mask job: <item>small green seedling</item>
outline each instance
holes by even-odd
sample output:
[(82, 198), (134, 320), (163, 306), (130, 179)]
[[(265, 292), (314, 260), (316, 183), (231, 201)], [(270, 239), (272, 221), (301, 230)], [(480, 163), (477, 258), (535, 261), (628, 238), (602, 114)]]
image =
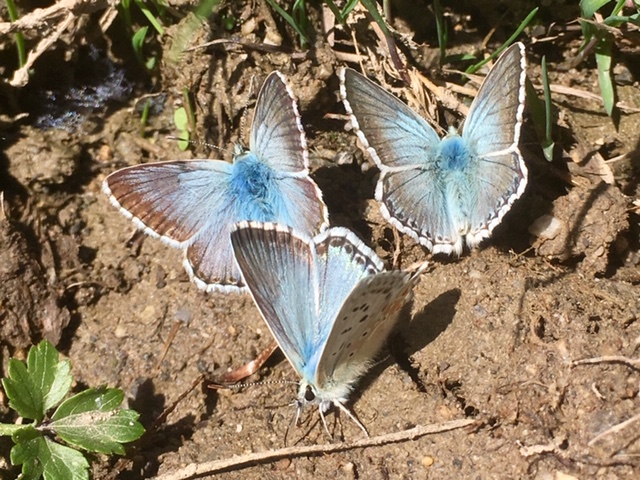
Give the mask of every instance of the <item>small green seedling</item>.
[[(30, 419), (32, 423), (16, 424), (0, 424), (0, 436), (11, 436), (14, 443), (10, 453), (12, 465), (22, 465), (21, 479), (35, 480), (43, 477), (50, 480), (89, 479), (89, 464), (80, 449), (90, 452), (124, 455), (125, 451), (122, 444), (136, 440), (144, 433), (144, 428), (138, 421), (139, 414), (133, 410), (119, 408), (125, 396), (121, 390), (105, 387), (91, 388), (63, 400), (67, 395), (73, 381), (70, 362), (66, 360), (60, 361), (54, 346), (46, 340), (30, 349), (26, 363), (16, 359), (10, 359), (8, 363), (8, 377), (1, 380), (10, 407), (24, 419)], [(47, 412), (57, 406), (50, 417)]]
[(531, 117), (545, 157), (547, 161), (552, 161), (555, 144), (552, 133), (555, 123), (553, 113), (550, 87), (547, 66), (545, 57), (543, 55), (541, 64), (542, 70), (542, 75), (543, 91), (544, 101), (538, 97), (534, 87), (528, 78), (526, 81), (526, 91), (527, 103)]
[(190, 137), (188, 117), (185, 107), (181, 107), (176, 109), (174, 113), (173, 120), (175, 125), (180, 132), (178, 136), (178, 145), (180, 150), (184, 151), (188, 148), (189, 144)]

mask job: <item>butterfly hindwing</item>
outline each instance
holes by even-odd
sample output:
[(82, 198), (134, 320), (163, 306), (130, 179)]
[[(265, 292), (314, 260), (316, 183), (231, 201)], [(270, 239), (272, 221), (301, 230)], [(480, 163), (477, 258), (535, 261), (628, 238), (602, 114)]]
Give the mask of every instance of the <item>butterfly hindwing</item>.
[(320, 395), (326, 394), (345, 385), (351, 386), (368, 368), (371, 362), (382, 347), (395, 324), (400, 310), (412, 294), (413, 283), (411, 274), (399, 271), (388, 271), (375, 274), (362, 279), (349, 294), (334, 320), (330, 334), (326, 341), (317, 369), (316, 382)]

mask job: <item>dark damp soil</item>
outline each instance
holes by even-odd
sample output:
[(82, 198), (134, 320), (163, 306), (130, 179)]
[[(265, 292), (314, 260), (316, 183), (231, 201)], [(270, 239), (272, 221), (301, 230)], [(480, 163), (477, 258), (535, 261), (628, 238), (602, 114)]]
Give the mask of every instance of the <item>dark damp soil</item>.
[[(68, 129), (18, 119), (2, 120), (3, 153), (0, 158), (4, 211), (0, 226), (0, 355), (4, 372), (11, 354), (22, 358), (32, 341), (48, 337), (72, 363), (77, 389), (104, 384), (124, 389), (129, 407), (137, 409), (146, 428), (202, 374), (219, 374), (250, 361), (273, 341), (249, 295), (204, 294), (191, 284), (181, 265), (181, 253), (153, 239), (134, 235), (135, 227), (112, 207), (100, 188), (103, 178), (115, 169), (144, 162), (186, 158), (230, 158), (231, 145), (241, 137), (241, 119), (255, 97), (255, 88), (270, 70), (282, 70), (299, 99), (311, 153), (312, 174), (324, 193), (332, 224), (350, 227), (386, 261), (403, 267), (430, 258), (430, 267), (415, 290), (415, 298), (390, 341), (390, 353), (358, 384), (351, 407), (373, 436), (455, 419), (477, 419), (477, 426), (398, 443), (323, 455), (289, 458), (220, 474), (224, 478), (434, 478), (629, 479), (639, 477), (638, 422), (596, 438), (600, 433), (640, 413), (640, 372), (624, 362), (572, 365), (573, 360), (608, 356), (637, 357), (640, 343), (640, 248), (639, 233), (640, 128), (638, 76), (618, 85), (619, 100), (632, 109), (622, 110), (617, 126), (604, 114), (598, 99), (554, 93), (559, 124), (556, 160), (544, 161), (530, 121), (525, 123), (521, 147), (531, 175), (528, 188), (483, 247), (457, 258), (434, 257), (386, 224), (373, 197), (376, 175), (344, 126), (335, 70), (354, 46), (344, 33), (333, 48), (319, 36), (306, 56), (300, 54), (296, 37), (263, 7), (242, 1), (233, 10), (246, 20), (233, 34), (247, 43), (262, 44), (279, 36), (282, 46), (268, 50), (225, 45), (183, 54), (178, 62), (169, 59), (169, 39), (157, 78), (119, 83), (117, 69), (101, 69), (118, 95), (106, 107), (84, 104)], [(295, 385), (279, 384), (245, 387), (236, 391), (208, 389), (205, 383), (186, 395), (156, 431), (150, 433), (125, 463), (95, 456), (93, 478), (139, 478), (175, 472), (191, 464), (281, 448), (294, 415)], [(532, 83), (540, 84), (540, 56), (547, 54), (553, 84), (597, 94), (597, 72), (591, 60), (568, 69), (565, 62), (576, 54), (580, 36), (534, 42), (524, 35)], [(177, 135), (171, 116), (183, 98), (183, 88), (190, 88), (198, 126), (192, 138), (222, 146), (222, 152), (197, 144), (184, 153), (166, 135)], [(453, 52), (477, 52), (486, 29), (473, 23), (490, 21), (473, 10), (470, 18), (457, 13), (462, 31), (453, 41)], [(360, 16), (353, 27), (365, 64), (383, 80), (381, 47)], [(421, 30), (419, 40), (430, 44), (400, 50), (428, 76), (438, 78), (434, 36)], [(288, 441), (306, 445), (329, 443), (316, 411), (308, 410), (303, 428), (290, 428)], [(296, 374), (278, 351), (249, 381), (297, 381)], [(363, 434), (344, 414), (327, 416), (338, 440), (357, 440)], [(137, 106), (143, 93), (154, 93), (154, 108), (142, 133)], [(0, 438), (0, 477), (16, 476), (8, 462), (9, 442)], [(621, 66), (640, 61), (638, 44), (624, 44), (619, 56)], [(188, 43), (193, 46), (222, 36), (203, 27)], [(401, 17), (393, 24), (402, 33), (416, 32), (416, 27)], [(0, 392), (0, 421), (15, 421)], [(619, 161), (605, 165), (601, 160), (627, 154)], [(35, 106), (31, 117), (47, 120)], [(89, 96), (88, 90), (76, 88), (74, 95)]]

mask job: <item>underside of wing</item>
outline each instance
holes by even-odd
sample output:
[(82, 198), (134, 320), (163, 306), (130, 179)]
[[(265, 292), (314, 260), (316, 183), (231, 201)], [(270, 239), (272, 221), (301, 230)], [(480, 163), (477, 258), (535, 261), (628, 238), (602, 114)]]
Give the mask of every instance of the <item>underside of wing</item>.
[(354, 233), (347, 229), (338, 227), (334, 227), (315, 237), (314, 242), (317, 254), (317, 282), (319, 286), (318, 292), (319, 298), (318, 302), (319, 308), (318, 337), (324, 340), (339, 309), (351, 290), (365, 277), (379, 272), (384, 269), (383, 263), (376, 254), (359, 239)]
[(311, 239), (302, 237), (294, 233), (290, 228), (270, 223), (239, 222), (230, 236), (236, 260), (249, 290), (264, 319), (283, 352), (294, 368), (302, 375), (305, 364), (310, 355), (314, 340), (312, 336), (316, 322), (314, 299), (314, 256)]
[(334, 320), (332, 329), (318, 364), (316, 383), (319, 397), (344, 397), (355, 381), (368, 369), (376, 354), (380, 351), (396, 322), (398, 314), (406, 302), (411, 297), (413, 285), (411, 273), (398, 271), (378, 273), (362, 279), (349, 295)]
[(260, 159), (276, 170), (288, 172), (306, 172), (308, 168), (308, 154), (306, 140), (294, 94), (281, 73), (276, 71), (270, 74), (264, 82), (257, 99), (251, 131), (250, 148)]
[(397, 98), (364, 76), (349, 68), (342, 68), (339, 73), (341, 81), (340, 94), (346, 110), (351, 118), (351, 122), (360, 140), (380, 169), (424, 165), (429, 153), (435, 149), (440, 140), (434, 129), (423, 119)]

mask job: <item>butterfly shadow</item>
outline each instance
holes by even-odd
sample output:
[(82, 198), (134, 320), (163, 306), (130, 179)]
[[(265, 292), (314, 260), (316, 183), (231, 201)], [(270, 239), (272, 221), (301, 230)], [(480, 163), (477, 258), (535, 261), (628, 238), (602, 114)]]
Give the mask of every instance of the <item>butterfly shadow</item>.
[[(156, 475), (161, 463), (157, 459), (164, 453), (178, 451), (181, 446), (192, 437), (197, 425), (197, 418), (192, 414), (188, 414), (171, 423), (166, 422), (166, 413), (167, 406), (165, 394), (157, 392), (153, 379), (143, 379), (133, 390), (135, 395), (129, 401), (129, 406), (141, 414), (139, 420), (145, 427), (146, 433), (135, 444), (140, 454), (144, 459), (144, 466), (139, 466), (145, 470), (145, 477)], [(131, 472), (137, 470), (134, 468), (129, 471), (122, 471), (118, 478), (127, 479), (140, 478)], [(173, 439), (171, 442), (166, 439)]]

